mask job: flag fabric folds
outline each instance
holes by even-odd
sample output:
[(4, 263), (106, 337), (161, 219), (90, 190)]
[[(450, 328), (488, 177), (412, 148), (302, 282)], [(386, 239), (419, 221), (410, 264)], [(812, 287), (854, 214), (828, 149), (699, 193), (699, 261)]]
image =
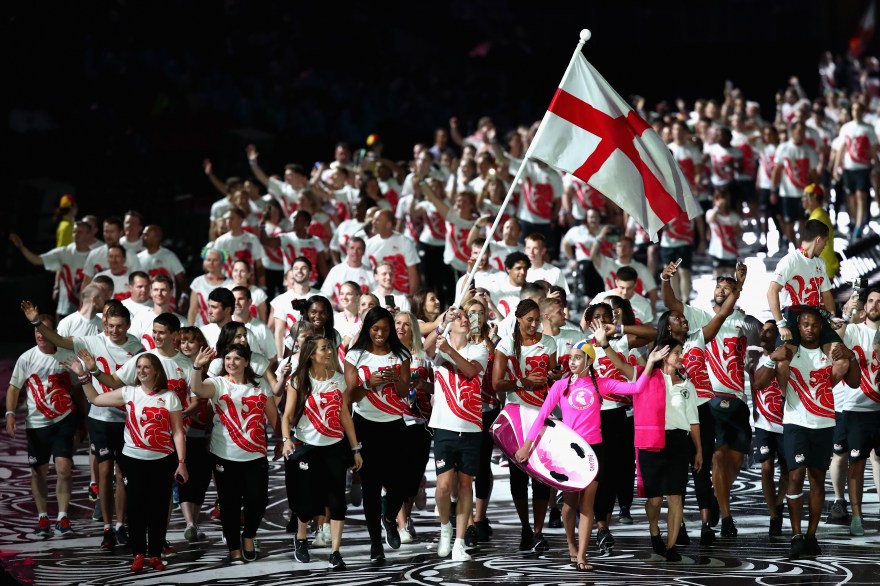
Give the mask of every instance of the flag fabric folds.
[(702, 212), (681, 170), (661, 138), (645, 120), (641, 118), (588, 62), (578, 50), (542, 121), (530, 148), (530, 156), (578, 177), (613, 201), (634, 218), (656, 242), (660, 228), (685, 212), (692, 219)]

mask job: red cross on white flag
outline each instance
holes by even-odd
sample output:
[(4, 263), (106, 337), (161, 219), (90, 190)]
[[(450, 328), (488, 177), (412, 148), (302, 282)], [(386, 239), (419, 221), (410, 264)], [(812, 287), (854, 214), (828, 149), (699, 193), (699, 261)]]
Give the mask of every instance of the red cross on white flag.
[(702, 213), (682, 172), (665, 144), (651, 126), (632, 110), (599, 73), (592, 67), (578, 50), (541, 123), (530, 149), (530, 155), (581, 179), (613, 201), (634, 218), (656, 242), (658, 230), (685, 211), (691, 219)]

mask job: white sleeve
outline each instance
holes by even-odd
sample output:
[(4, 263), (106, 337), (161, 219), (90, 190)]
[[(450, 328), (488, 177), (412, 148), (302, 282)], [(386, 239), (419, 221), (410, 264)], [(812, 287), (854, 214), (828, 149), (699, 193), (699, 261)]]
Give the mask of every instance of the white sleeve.
[(132, 386), (137, 384), (136, 369), (137, 356), (133, 356), (124, 363), (115, 373), (118, 378), (122, 381), (124, 385)]
[(789, 256), (786, 256), (778, 263), (774, 272), (770, 280), (784, 287), (786, 283), (790, 280), (791, 274), (791, 261)]
[(23, 353), (17, 360), (14, 367), (12, 375), (10, 379), (9, 384), (19, 389), (23, 389), (25, 382), (31, 373), (25, 371), (30, 370), (26, 357)]
[(43, 261), (45, 270), (55, 271), (60, 270), (63, 264), (65, 247), (58, 247), (40, 255), (39, 256)]
[(411, 240), (407, 239), (403, 239), (405, 249), (404, 252), (404, 259), (407, 267), (412, 266), (419, 265), (420, 259), (415, 244)]

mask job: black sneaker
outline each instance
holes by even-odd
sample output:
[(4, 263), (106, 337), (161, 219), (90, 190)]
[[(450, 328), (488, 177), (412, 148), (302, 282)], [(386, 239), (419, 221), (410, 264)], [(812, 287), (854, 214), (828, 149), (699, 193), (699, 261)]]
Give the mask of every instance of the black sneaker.
[(835, 500), (830, 509), (827, 519), (827, 523), (844, 524), (849, 524), (849, 515), (847, 511), (847, 502), (842, 499)]
[(665, 557), (666, 557), (666, 561), (673, 562), (678, 562), (682, 560), (682, 558), (675, 545), (667, 550)]
[(329, 568), (334, 569), (345, 569), (346, 565), (339, 551), (333, 551), (328, 560), (328, 564)]
[(464, 538), (465, 544), (468, 547), (475, 547), (478, 545), (479, 537), (477, 528), (474, 524), (467, 527)]
[(301, 563), (306, 563), (310, 562), (310, 556), (308, 548), (308, 539), (295, 539), (294, 542), (295, 547), (294, 552), (294, 559)]
[(478, 542), (486, 542), (490, 539), (492, 531), (491, 527), (489, 525), (488, 520), (484, 519), (476, 521), (474, 526), (476, 527), (478, 536)]
[(721, 537), (728, 538), (733, 538), (737, 536), (738, 532), (733, 519), (731, 515), (722, 519), (721, 520), (721, 529), (720, 531)]
[(782, 530), (783, 520), (781, 516), (777, 516), (777, 517), (770, 519), (769, 528), (769, 537), (778, 537), (782, 536)]
[(601, 553), (606, 554), (611, 553), (615, 542), (614, 538), (609, 529), (606, 528), (597, 530), (597, 539), (596, 537), (597, 547)]
[(629, 525), (633, 524), (633, 519), (630, 513), (630, 508), (621, 506), (618, 518), (618, 521), (620, 524)]
[(370, 550), (370, 560), (372, 564), (377, 565), (384, 563), (385, 557), (383, 546), (381, 542), (372, 542)]
[(805, 546), (804, 541), (804, 536), (801, 534), (797, 534), (792, 537), (791, 542), (789, 556), (790, 559), (799, 559), (804, 553)]
[(385, 530), (386, 542), (390, 548), (395, 549), (395, 550), (400, 548), (401, 542), (396, 520), (390, 521), (386, 519), (384, 515), (381, 518)]
[(534, 534), (530, 527), (523, 527), (521, 533), (521, 539), (519, 547), (519, 551), (532, 551), (534, 544)]
[(103, 538), (101, 543), (101, 547), (103, 550), (112, 551), (116, 545), (116, 536), (113, 530), (108, 528), (104, 530), (103, 534)]
[(534, 540), (533, 551), (541, 553), (549, 550), (550, 549), (548, 541), (544, 537), (542, 533), (538, 533), (534, 535)]
[(651, 535), (651, 542), (652, 548), (654, 552), (661, 556), (665, 556), (667, 552), (666, 546), (661, 534), (656, 535)]
[(550, 511), (548, 526), (550, 528), (554, 528), (554, 529), (563, 527), (561, 512), (559, 508), (552, 508)]
[(685, 546), (690, 545), (691, 541), (685, 525), (683, 522), (680, 527), (680, 530), (676, 540), (676, 545), (680, 545)]
[(821, 549), (816, 538), (815, 534), (805, 534), (804, 541), (803, 554), (810, 556), (816, 556), (821, 555)]
[(129, 545), (129, 537), (125, 526), (123, 525), (115, 531), (116, 540), (117, 544), (121, 546), (125, 546)]
[(701, 546), (711, 546), (715, 541), (715, 532), (708, 524), (704, 524), (701, 528), (700, 543)]

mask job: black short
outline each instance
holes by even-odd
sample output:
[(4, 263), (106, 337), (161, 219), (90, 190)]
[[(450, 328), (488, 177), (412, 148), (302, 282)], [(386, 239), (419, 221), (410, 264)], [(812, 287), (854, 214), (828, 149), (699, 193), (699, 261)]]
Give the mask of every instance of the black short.
[(868, 458), (872, 450), (880, 450), (880, 411), (845, 411), (843, 415), (846, 438), (849, 448), (849, 462), (853, 463)]
[(832, 447), (834, 432), (834, 427), (816, 429), (808, 428), (792, 424), (784, 424), (784, 447), (787, 465), (789, 470), (795, 470), (803, 466), (825, 470), (829, 467), (832, 455)]
[(867, 168), (862, 170), (843, 170), (843, 183), (845, 191), (848, 195), (852, 195), (858, 191), (865, 193), (868, 193), (870, 186), (870, 172)]
[(842, 412), (835, 411), (835, 423), (833, 441), (833, 453), (837, 455), (843, 455), (848, 451), (848, 447), (846, 426)]
[(753, 448), (756, 461), (760, 463), (778, 458), (782, 464), (785, 462), (784, 440), (783, 433), (773, 432), (762, 428), (756, 427), (754, 433)]
[(122, 452), (125, 424), (124, 422), (108, 422), (91, 418), (87, 418), (87, 424), (89, 433), (91, 450), (99, 463), (109, 460), (118, 460)]
[(715, 421), (715, 450), (726, 444), (731, 449), (746, 454), (750, 451), (752, 434), (750, 422), (750, 411), (745, 402), (735, 397), (726, 395), (719, 395), (708, 401)]
[(711, 256), (713, 269), (731, 269), (731, 272), (736, 269), (737, 259), (722, 259), (717, 257)]
[(482, 432), (457, 432), (441, 429), (434, 429), (434, 453), (436, 472), (438, 476), (443, 473), (453, 469), (469, 476), (475, 477), (479, 470), (479, 461), (482, 436)]
[(772, 217), (781, 214), (781, 209), (778, 199), (776, 203), (771, 203), (770, 200), (771, 189), (759, 189), (759, 208), (761, 212), (764, 212), (765, 217)]
[[(799, 314), (806, 308), (811, 306), (796, 305), (783, 309), (782, 313), (792, 337), (787, 343), (793, 346), (797, 347), (800, 341), (798, 323)], [(820, 336), (820, 345), (824, 346), (830, 343), (842, 343), (842, 339), (834, 330), (828, 320), (823, 320), (823, 324)], [(778, 333), (775, 346), (777, 348), (782, 345), (783, 341)]]
[(784, 196), (780, 195), (779, 198), (781, 208), (784, 221), (788, 223), (792, 223), (804, 219), (805, 215), (805, 210), (800, 196)]
[(672, 495), (684, 495), (687, 487), (690, 455), (692, 450), (692, 441), (688, 432), (683, 430), (667, 430), (665, 437), (665, 447), (659, 451), (638, 450), (639, 471), (644, 483), (645, 498), (649, 498)]
[(29, 465), (33, 468), (48, 464), (50, 458), (65, 458), (72, 459), (74, 450), (74, 436), (76, 429), (75, 417), (71, 414), (60, 420), (44, 427), (26, 429), (28, 459)]
[(676, 261), (679, 257), (683, 260), (679, 266), (684, 269), (691, 270), (693, 263), (692, 258), (693, 250), (693, 246), (687, 246), (665, 247), (660, 246), (660, 253), (663, 267), (667, 266), (671, 262)]

